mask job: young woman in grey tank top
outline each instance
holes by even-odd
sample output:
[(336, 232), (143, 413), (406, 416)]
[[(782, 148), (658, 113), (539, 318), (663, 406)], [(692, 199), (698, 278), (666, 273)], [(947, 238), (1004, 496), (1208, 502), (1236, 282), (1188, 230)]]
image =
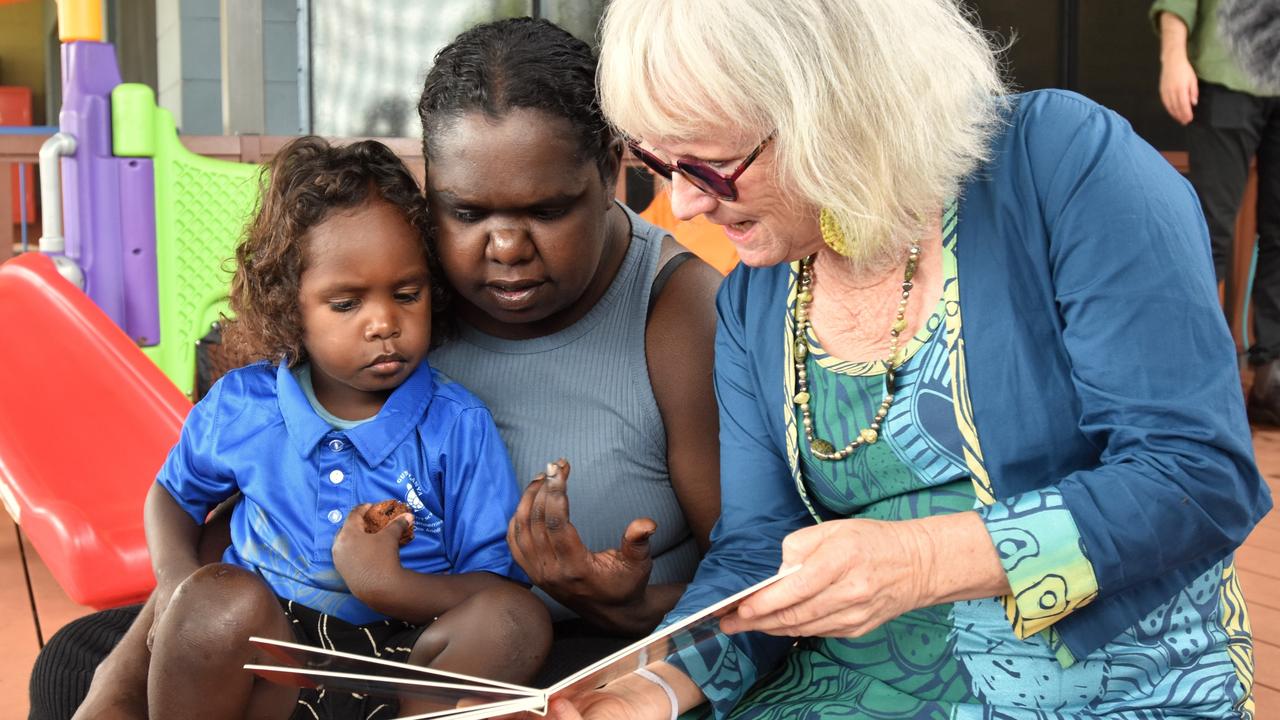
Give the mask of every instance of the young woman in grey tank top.
[[(651, 289), (663, 263), (681, 250), (664, 232), (641, 220), (613, 199), (622, 146), (604, 121), (595, 98), (595, 60), (588, 46), (549, 22), (526, 19), (492, 22), (464, 33), (438, 54), (419, 103), (427, 165), (427, 187), (441, 263), (455, 293), (454, 308), (460, 327), (454, 338), (432, 353), (430, 363), (477, 394), (490, 407), (512, 454), (517, 476), (529, 484), (508, 536), (515, 557), (546, 597), (557, 620), (578, 615), (602, 631), (629, 637), (650, 632), (676, 601), (696, 568), (719, 510), (717, 415), (712, 385), (714, 297), (721, 275), (697, 259), (678, 266), (651, 302)], [(539, 476), (559, 456), (572, 463), (572, 478)]]

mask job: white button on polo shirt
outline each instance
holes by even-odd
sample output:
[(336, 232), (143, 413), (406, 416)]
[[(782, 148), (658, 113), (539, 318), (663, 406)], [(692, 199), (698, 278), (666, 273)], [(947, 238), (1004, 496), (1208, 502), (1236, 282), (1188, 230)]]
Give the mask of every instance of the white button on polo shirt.
[(329, 476), (329, 480), (334, 484), (340, 484), (344, 479), (344, 473), (339, 469), (335, 469), (330, 472)]

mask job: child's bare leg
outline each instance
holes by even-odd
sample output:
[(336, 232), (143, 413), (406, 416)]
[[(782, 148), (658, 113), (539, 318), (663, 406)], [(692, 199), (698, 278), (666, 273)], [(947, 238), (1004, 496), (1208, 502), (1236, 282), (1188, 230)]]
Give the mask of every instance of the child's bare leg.
[[(146, 640), (154, 620), (155, 598), (150, 596), (127, 632), (112, 651), (104, 658), (95, 671), (88, 692), (71, 720), (141, 720), (147, 718), (147, 679), (150, 655)], [(202, 530), (198, 551), (199, 560), (205, 564), (217, 562), (230, 543), (229, 521), (234, 502), (227, 502), (216, 509)]]
[(505, 583), (474, 596), (443, 614), (423, 632), (410, 655), (409, 663), (513, 683), (529, 682), (540, 668), (549, 650), (552, 636), (549, 615), (543, 603), (529, 591), (513, 583)]
[(289, 640), (294, 639), (290, 624), (271, 589), (259, 577), (241, 568), (223, 563), (203, 567), (178, 587), (158, 625), (153, 642), (151, 668), (146, 691), (150, 718), (194, 720), (232, 718), (274, 719), (285, 720), (293, 713), (298, 690), (260, 680), (242, 668), (244, 664), (266, 659), (247, 641), (253, 635)]

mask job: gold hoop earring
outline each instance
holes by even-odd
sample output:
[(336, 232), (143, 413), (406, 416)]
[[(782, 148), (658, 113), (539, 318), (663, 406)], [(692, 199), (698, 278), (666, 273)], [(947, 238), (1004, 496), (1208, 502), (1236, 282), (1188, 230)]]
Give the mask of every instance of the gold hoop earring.
[(826, 245), (838, 254), (844, 257), (849, 257), (851, 252), (848, 242), (834, 215), (830, 210), (823, 208), (820, 212), (819, 220), (822, 237)]

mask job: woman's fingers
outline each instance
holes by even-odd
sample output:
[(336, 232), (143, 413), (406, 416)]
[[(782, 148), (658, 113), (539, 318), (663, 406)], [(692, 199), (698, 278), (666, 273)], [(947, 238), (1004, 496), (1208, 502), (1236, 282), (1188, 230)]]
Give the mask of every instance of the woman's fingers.
[(524, 544), (530, 527), (533, 503), (541, 486), (545, 479), (545, 475), (540, 474), (528, 485), (523, 493), (513, 514), (509, 527), (508, 541), (514, 550), (518, 544)]
[(799, 570), (750, 598), (720, 624), (726, 632), (759, 631), (780, 635), (848, 636), (862, 634), (903, 613), (921, 605), (927, 564), (920, 562), (918, 531), (904, 523), (850, 519), (836, 520), (792, 533), (783, 542), (784, 565), (802, 564)]
[(581, 566), (590, 554), (571, 522), (567, 491), (568, 463), (562, 459), (547, 465), (547, 472), (539, 474), (526, 490), (508, 527), (508, 543), (516, 560), (536, 584), (543, 585), (556, 582), (566, 576), (581, 575)]
[(783, 567), (801, 565), (801, 569), (772, 585), (759, 591), (742, 603), (736, 614), (744, 620), (770, 615), (803, 602), (826, 590), (844, 574), (848, 564), (854, 561), (854, 553), (847, 547), (835, 548), (838, 543), (832, 536), (833, 526), (823, 524), (793, 532), (783, 541)]
[(649, 540), (658, 527), (655, 521), (647, 517), (633, 520), (628, 525), (624, 532), (619, 548), (619, 554), (627, 562), (633, 564), (643, 563), (650, 558)]
[(541, 522), (546, 532), (553, 537), (569, 525), (569, 501), (567, 495), (567, 482), (568, 470), (561, 460), (547, 465), (546, 479), (540, 490), (535, 504), (534, 523)]
[(570, 519), (570, 506), (567, 494), (568, 464), (563, 458), (553, 463), (548, 464), (545, 478), (537, 492), (533, 502), (530, 520), (530, 549), (557, 564), (579, 562), (588, 552)]

